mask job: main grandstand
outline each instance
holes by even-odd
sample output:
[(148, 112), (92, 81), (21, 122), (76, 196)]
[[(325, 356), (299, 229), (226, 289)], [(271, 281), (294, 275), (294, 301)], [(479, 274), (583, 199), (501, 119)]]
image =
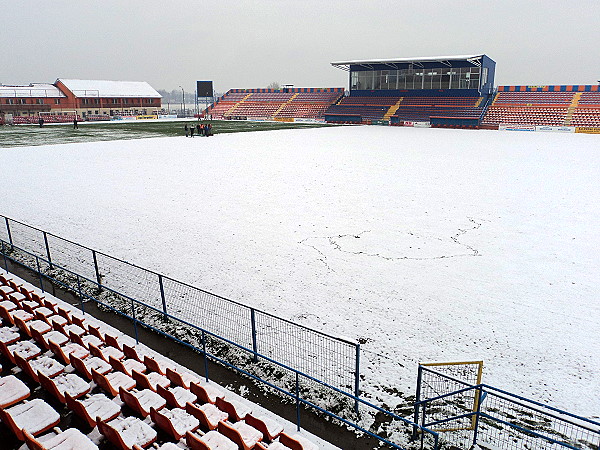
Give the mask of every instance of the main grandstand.
[(495, 62), (485, 55), (408, 58), (335, 62), (332, 66), (348, 71), (350, 75), (350, 94), (326, 110), (325, 119), (330, 122), (357, 123), (365, 122), (401, 124), (405, 121), (412, 122), (427, 122), (438, 125), (477, 126), (493, 91), (495, 67)]

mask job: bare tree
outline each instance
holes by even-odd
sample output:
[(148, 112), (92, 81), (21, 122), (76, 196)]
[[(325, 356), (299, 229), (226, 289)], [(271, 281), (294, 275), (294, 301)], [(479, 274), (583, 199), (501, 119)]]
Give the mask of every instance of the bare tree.
[(278, 90), (280, 89), (280, 86), (279, 82), (273, 81), (275, 82), (271, 82), (267, 87), (267, 89), (271, 89)]

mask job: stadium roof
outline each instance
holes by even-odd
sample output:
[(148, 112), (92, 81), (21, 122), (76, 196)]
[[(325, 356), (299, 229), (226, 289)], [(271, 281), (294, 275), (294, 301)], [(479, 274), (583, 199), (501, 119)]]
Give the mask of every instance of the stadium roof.
[(62, 79), (58, 78), (56, 82), (60, 82), (77, 97), (83, 98), (90, 97), (118, 97), (149, 98), (161, 98), (162, 96), (146, 82), (128, 81), (87, 80), (69, 79)]
[(0, 85), (0, 98), (33, 98), (48, 97), (53, 98), (66, 97), (57, 87), (51, 84), (43, 83), (32, 83), (28, 85)]
[(391, 68), (396, 68), (395, 64), (408, 64), (410, 63), (418, 65), (421, 63), (434, 63), (438, 62), (448, 66), (452, 66), (451, 61), (466, 61), (470, 62), (474, 65), (478, 66), (482, 63), (480, 61), (485, 54), (478, 54), (476, 55), (439, 56), (433, 57), (423, 57), (403, 58), (383, 59), (361, 60), (334, 62), (330, 63), (335, 67), (345, 70), (350, 70), (350, 66), (362, 66), (367, 68), (371, 68), (376, 65), (383, 65), (388, 66)]

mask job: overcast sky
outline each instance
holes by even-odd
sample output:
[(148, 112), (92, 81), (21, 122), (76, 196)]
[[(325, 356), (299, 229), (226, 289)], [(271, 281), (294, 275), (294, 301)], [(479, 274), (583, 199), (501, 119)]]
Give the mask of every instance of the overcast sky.
[(213, 80), (218, 93), (233, 88), (265, 87), (272, 81), (303, 87), (348, 87), (347, 73), (329, 65), (334, 61), (405, 57), (461, 55), (485, 53), (497, 63), (495, 84), (595, 84), (600, 78), (600, 0), (491, 1), (485, 0), (450, 1), (282, 0), (257, 1), (239, 0), (202, 1), (134, 0), (70, 1), (58, 0), (2, 0), (0, 7), (0, 83), (54, 82), (56, 78), (70, 78), (147, 81), (156, 89), (177, 89), (180, 84), (188, 91), (195, 90), (195, 80)]

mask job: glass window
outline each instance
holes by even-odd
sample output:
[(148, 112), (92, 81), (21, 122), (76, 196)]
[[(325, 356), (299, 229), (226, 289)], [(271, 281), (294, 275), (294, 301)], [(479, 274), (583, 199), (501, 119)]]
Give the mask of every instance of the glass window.
[(351, 72), (351, 89), (359, 89), (358, 86), (359, 76), (359, 72), (353, 71), (355, 72)]

